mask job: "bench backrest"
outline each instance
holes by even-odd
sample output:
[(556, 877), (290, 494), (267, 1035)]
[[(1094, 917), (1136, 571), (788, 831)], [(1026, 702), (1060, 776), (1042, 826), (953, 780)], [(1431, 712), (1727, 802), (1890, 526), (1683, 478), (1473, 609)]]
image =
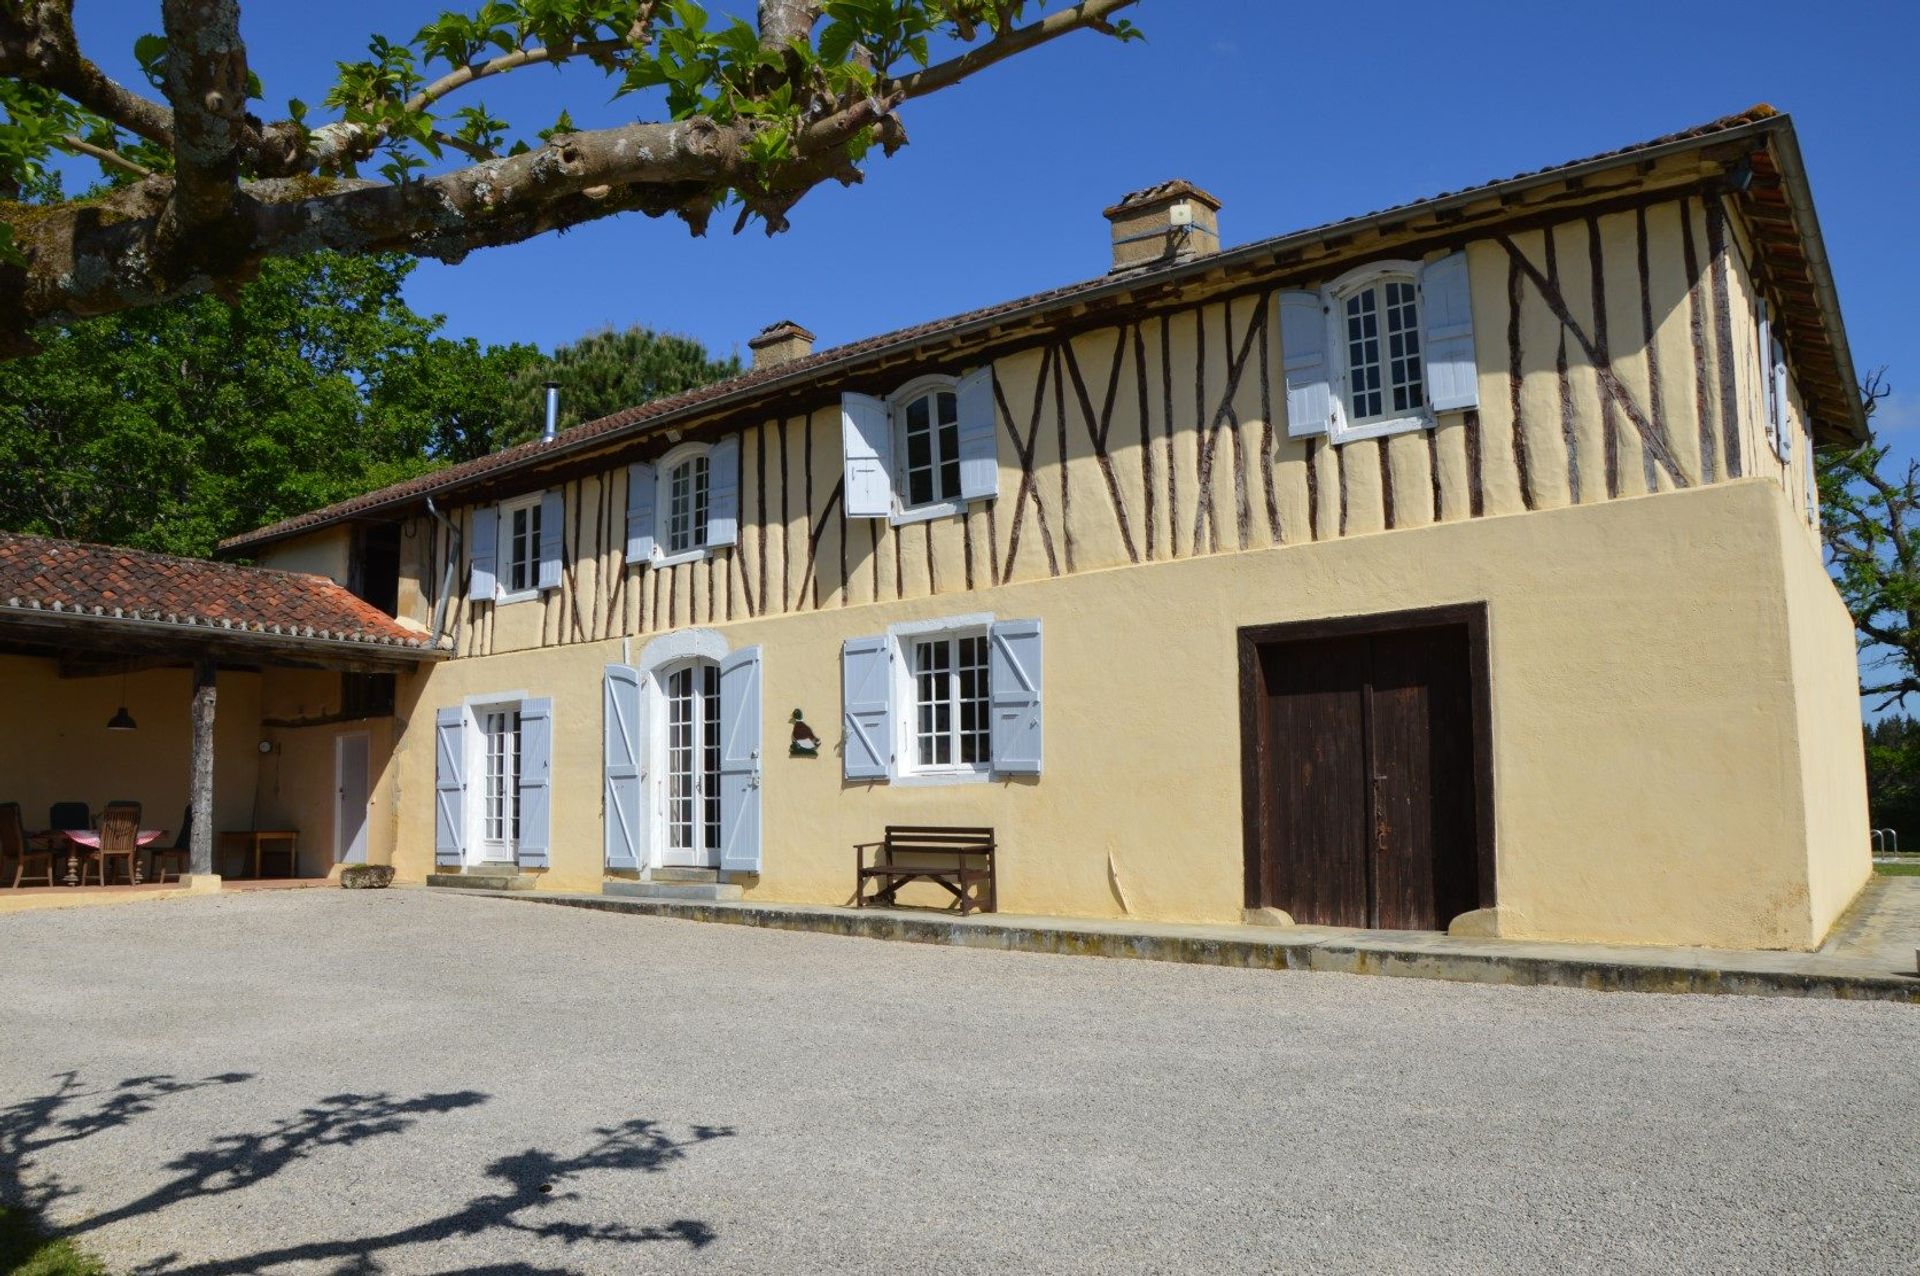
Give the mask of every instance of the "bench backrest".
[(907, 853), (972, 854), (991, 856), (995, 849), (994, 830), (988, 827), (912, 826), (889, 825), (885, 827), (884, 844), (889, 854)]

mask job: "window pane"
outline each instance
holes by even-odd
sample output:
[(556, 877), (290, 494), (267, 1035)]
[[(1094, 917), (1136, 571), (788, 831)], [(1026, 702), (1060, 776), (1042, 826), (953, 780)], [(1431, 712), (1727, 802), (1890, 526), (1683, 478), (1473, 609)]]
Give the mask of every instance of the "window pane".
[(691, 547), (704, 547), (707, 541), (707, 530), (710, 494), (708, 457), (704, 454), (696, 457), (688, 463), (691, 506), (689, 540)]
[(935, 499), (935, 467), (933, 427), (931, 419), (932, 396), (920, 396), (908, 405), (906, 414), (905, 445), (907, 500), (908, 505), (923, 505)]
[(721, 807), (720, 803), (721, 721), (718, 665), (703, 665), (703, 732), (704, 736), (702, 789), (703, 801), (704, 847), (715, 851), (721, 846), (720, 833)]
[(693, 848), (694, 789), (693, 758), (693, 682), (691, 669), (681, 669), (669, 675), (667, 689), (668, 711), (668, 844), (674, 850), (689, 850)]
[(1389, 282), (1386, 287), (1389, 358), (1388, 374), (1394, 409), (1398, 412), (1412, 412), (1424, 406), (1424, 394), (1418, 317), (1417, 292), (1413, 284), (1406, 282)]
[(916, 693), (915, 729), (915, 754), (919, 766), (937, 766), (950, 764), (952, 758), (950, 684), (952, 645), (944, 639), (916, 643), (914, 670)]
[(1357, 422), (1383, 416), (1383, 396), (1381, 392), (1381, 357), (1378, 323), (1379, 292), (1377, 288), (1368, 288), (1347, 298), (1345, 308), (1350, 419)]
[(958, 679), (959, 719), (957, 736), (959, 761), (966, 764), (984, 764), (990, 760), (990, 734), (988, 712), (988, 638), (984, 635), (960, 639), (958, 646)]
[(942, 392), (936, 396), (939, 417), (938, 444), (938, 469), (937, 500), (955, 500), (960, 496), (957, 398), (952, 392)]

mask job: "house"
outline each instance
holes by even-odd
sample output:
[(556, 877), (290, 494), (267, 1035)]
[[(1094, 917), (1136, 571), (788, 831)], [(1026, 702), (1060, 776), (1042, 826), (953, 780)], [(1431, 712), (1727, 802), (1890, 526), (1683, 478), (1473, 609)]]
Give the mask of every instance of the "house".
[[(537, 889), (599, 890), (608, 879), (705, 876), (751, 900), (847, 903), (853, 894), (850, 848), (895, 823), (993, 826), (1002, 911), (1220, 922), (1251, 918), (1544, 938), (1806, 949), (1818, 944), (1870, 872), (1852, 626), (1821, 565), (1813, 451), (1866, 437), (1844, 330), (1791, 121), (1761, 107), (1638, 146), (1240, 247), (1222, 248), (1218, 201), (1185, 181), (1139, 191), (1109, 208), (1113, 269), (1102, 278), (824, 351), (794, 322), (763, 331), (746, 374), (240, 535), (222, 553), (329, 578), (381, 605), (447, 657), (399, 669), (369, 780), (368, 854), (402, 876), (504, 872)], [(334, 735), (366, 729), (340, 689), (288, 697), (268, 670), (260, 696), (300, 702), (261, 735), (280, 750), (277, 792), (337, 790)]]

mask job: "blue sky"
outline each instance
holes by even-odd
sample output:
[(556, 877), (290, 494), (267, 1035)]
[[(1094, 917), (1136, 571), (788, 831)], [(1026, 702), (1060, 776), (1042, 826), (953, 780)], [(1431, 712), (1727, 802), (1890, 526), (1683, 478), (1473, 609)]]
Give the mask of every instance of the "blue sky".
[[(681, 223), (629, 216), (415, 272), (409, 299), (418, 310), (445, 315), (449, 333), (552, 347), (597, 326), (639, 324), (688, 333), (720, 352), (738, 348), (765, 323), (791, 316), (830, 345), (1099, 274), (1107, 264), (1103, 207), (1125, 191), (1178, 175), (1221, 197), (1223, 241), (1232, 245), (1661, 135), (1766, 100), (1796, 118), (1859, 367), (1888, 366), (1897, 391), (1881, 426), (1899, 444), (1920, 441), (1920, 359), (1915, 340), (1920, 268), (1909, 248), (1920, 190), (1911, 126), (1920, 116), (1920, 78), (1897, 70), (1920, 46), (1920, 7), (1910, 3), (1622, 3), (1601, 6), (1459, 3), (1447, 8), (1379, 0), (1362, 11), (1255, 0), (1144, 0), (1130, 12), (1150, 39), (1132, 45), (1078, 33), (905, 111), (912, 144), (891, 160), (876, 160), (863, 187), (816, 190), (795, 211), (789, 233), (689, 236)], [(369, 34), (408, 35), (449, 0), (332, 0), (326, 6), (245, 0), (242, 29), (274, 115), (290, 96), (318, 102), (338, 60), (360, 57)], [(634, 97), (613, 102), (598, 72), (540, 69), (504, 76), (475, 97), (515, 124), (546, 125), (563, 105), (581, 126), (630, 121), (649, 104)], [(157, 0), (81, 4), (82, 40), (111, 73), (137, 84), (132, 38), (159, 25)], [(709, 7), (751, 13), (748, 0)]]

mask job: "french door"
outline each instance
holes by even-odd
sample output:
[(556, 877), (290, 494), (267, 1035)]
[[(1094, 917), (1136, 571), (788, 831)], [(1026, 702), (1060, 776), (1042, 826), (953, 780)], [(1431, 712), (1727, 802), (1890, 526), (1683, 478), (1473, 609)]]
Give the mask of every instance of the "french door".
[(666, 702), (665, 834), (661, 862), (672, 867), (719, 867), (721, 846), (721, 714), (719, 665), (702, 661), (669, 672), (665, 680)]

